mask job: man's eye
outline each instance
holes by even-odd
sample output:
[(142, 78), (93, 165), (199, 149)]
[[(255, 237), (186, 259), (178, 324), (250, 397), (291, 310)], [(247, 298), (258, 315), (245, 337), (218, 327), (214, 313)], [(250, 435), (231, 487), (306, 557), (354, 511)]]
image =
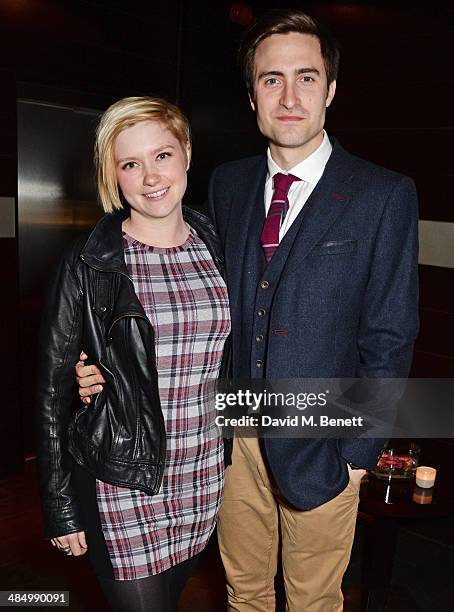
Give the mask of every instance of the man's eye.
[(308, 75), (304, 75), (303, 77), (303, 81), (306, 82), (314, 82), (314, 78)]
[(161, 153), (157, 155), (157, 159), (162, 160), (166, 159), (166, 158), (171, 156), (171, 153), (169, 152), (161, 152)]
[(274, 86), (275, 85), (278, 83), (278, 79), (273, 77), (266, 79), (265, 82), (266, 85)]

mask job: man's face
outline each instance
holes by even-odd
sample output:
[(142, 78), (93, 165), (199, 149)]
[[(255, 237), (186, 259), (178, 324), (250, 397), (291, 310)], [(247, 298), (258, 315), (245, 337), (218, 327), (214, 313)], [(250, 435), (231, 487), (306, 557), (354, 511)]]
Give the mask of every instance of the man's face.
[(286, 170), (309, 156), (322, 143), (326, 109), (334, 97), (336, 82), (332, 82), (328, 89), (325, 69), (318, 39), (310, 35), (291, 32), (286, 34), (274, 34), (260, 43), (255, 54), (255, 74), (254, 78), (255, 94), (251, 104), (257, 115), (258, 126), (263, 135), (268, 139), (273, 159)]

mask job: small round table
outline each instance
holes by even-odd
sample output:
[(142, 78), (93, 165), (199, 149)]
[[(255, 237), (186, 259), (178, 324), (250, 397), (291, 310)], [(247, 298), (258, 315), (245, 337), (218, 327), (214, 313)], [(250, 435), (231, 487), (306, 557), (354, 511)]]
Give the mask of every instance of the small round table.
[(385, 480), (369, 475), (368, 480), (361, 485), (359, 511), (359, 519), (363, 521), (364, 532), (362, 570), (362, 599), (361, 610), (369, 612), (384, 612), (391, 581), (395, 551), (402, 519), (424, 519), (444, 517), (454, 513), (454, 487), (439, 473), (433, 491), (431, 503), (419, 504), (412, 500), (415, 493), (420, 498), (428, 493), (416, 488), (415, 480)]

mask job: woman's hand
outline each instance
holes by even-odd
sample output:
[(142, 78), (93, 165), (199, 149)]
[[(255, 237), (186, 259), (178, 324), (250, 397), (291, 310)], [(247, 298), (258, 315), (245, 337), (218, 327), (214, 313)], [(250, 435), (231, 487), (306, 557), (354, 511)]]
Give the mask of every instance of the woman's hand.
[(79, 386), (79, 393), (81, 400), (84, 404), (89, 404), (91, 400), (90, 396), (101, 392), (103, 387), (98, 383), (106, 383), (99, 369), (94, 365), (85, 366), (85, 361), (88, 357), (83, 351), (80, 355), (80, 361), (78, 361), (75, 367), (76, 376), (76, 380)]
[(73, 533), (66, 535), (51, 539), (52, 545), (56, 547), (67, 555), (81, 556), (87, 552), (87, 546), (85, 536), (85, 531)]

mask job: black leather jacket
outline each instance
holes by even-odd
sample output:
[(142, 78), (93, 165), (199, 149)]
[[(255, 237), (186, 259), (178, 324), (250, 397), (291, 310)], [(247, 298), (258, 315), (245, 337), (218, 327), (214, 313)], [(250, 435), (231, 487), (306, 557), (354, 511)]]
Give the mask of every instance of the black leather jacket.
[[(78, 241), (66, 252), (49, 287), (41, 327), (36, 423), (39, 477), (46, 535), (52, 538), (84, 529), (71, 475), (72, 457), (97, 478), (109, 483), (141, 490), (153, 496), (160, 488), (164, 467), (166, 436), (158, 389), (153, 329), (136, 295), (125, 265), (121, 225), (128, 211), (103, 216), (87, 239)], [(80, 405), (74, 412), (75, 365), (82, 347), (101, 370), (107, 384), (88, 406)], [(184, 217), (206, 244), (220, 273), (224, 276), (224, 267), (218, 239), (213, 226), (204, 214), (184, 208)], [(229, 340), (224, 352), (221, 374), (226, 374), (230, 359)]]

